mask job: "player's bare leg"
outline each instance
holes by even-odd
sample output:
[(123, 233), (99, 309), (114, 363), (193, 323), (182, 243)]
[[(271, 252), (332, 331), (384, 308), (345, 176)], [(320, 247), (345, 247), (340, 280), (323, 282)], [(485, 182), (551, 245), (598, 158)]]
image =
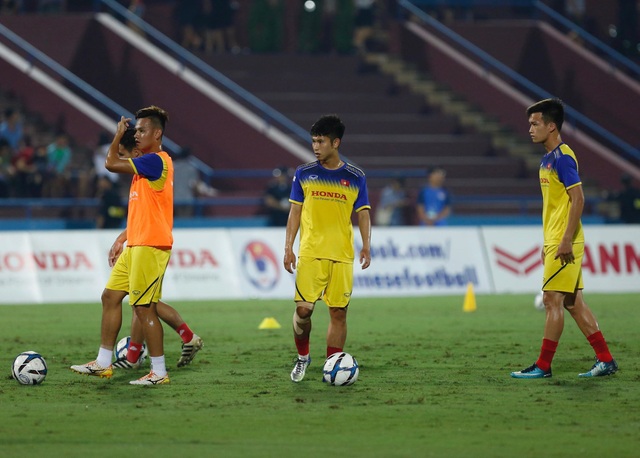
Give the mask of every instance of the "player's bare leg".
[(101, 297), (102, 305), (101, 338), (101, 347), (113, 350), (119, 332), (122, 324), (122, 301), (127, 292), (104, 289)]
[(564, 306), (569, 312), (584, 335), (587, 338), (599, 330), (598, 324), (594, 315), (590, 309), (584, 301), (583, 297), (582, 290), (577, 290), (576, 293), (566, 296)]
[(293, 317), (293, 327), (294, 339), (298, 352), (298, 356), (294, 367), (291, 373), (291, 380), (295, 382), (300, 382), (304, 377), (306, 369), (311, 361), (309, 353), (309, 340), (312, 327), (311, 318), (314, 308), (314, 304), (306, 302), (297, 302), (295, 311)]
[(559, 341), (563, 331), (564, 325), (564, 303), (565, 293), (554, 291), (545, 291), (543, 295), (543, 302), (545, 306), (546, 316), (544, 331), (544, 338), (555, 342)]
[(342, 351), (346, 342), (347, 332), (347, 307), (342, 308), (334, 307), (329, 307), (330, 321), (327, 333), (327, 357), (334, 353)]
[(152, 385), (170, 383), (166, 369), (163, 346), (163, 329), (157, 314), (157, 303), (152, 303), (148, 305), (138, 305), (133, 308), (141, 324), (151, 360), (151, 371), (148, 375), (129, 383), (139, 385)]
[(544, 335), (539, 357), (534, 364), (520, 371), (512, 372), (511, 376), (515, 378), (528, 379), (532, 379), (547, 378), (552, 376), (551, 363), (555, 354), (564, 326), (564, 303), (566, 294), (558, 291), (544, 291), (543, 296), (543, 302), (545, 306), (546, 316), (544, 330)]
[(585, 302), (583, 297), (582, 290), (577, 290), (574, 294), (568, 295), (565, 301), (565, 306), (592, 347), (596, 355), (596, 362), (590, 370), (584, 373), (579, 374), (580, 377), (591, 377), (611, 375), (618, 371), (618, 366), (610, 352), (607, 344), (600, 330), (595, 316)]
[(71, 370), (78, 373), (97, 376), (104, 378), (110, 378), (112, 375), (112, 364), (113, 350), (122, 322), (122, 300), (126, 296), (126, 292), (104, 289), (101, 297), (102, 303), (101, 340), (98, 356), (95, 360), (83, 365), (75, 365), (71, 366)]
[(157, 304), (157, 311), (159, 318), (167, 324), (178, 333), (183, 342), (181, 350), (181, 355), (177, 363), (178, 368), (190, 364), (198, 352), (203, 346), (203, 340), (197, 334), (193, 333), (176, 309), (160, 300)]

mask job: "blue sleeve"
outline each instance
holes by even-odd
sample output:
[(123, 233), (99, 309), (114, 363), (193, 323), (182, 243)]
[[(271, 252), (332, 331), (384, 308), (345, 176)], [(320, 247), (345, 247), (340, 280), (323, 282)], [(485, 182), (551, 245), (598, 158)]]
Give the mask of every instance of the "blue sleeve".
[(164, 167), (164, 163), (162, 159), (159, 155), (154, 153), (155, 154), (146, 154), (138, 158), (131, 159), (133, 162), (138, 174), (152, 181), (159, 179), (162, 175)]
[(354, 208), (357, 209), (361, 208), (365, 206), (371, 206), (368, 197), (368, 191), (367, 187), (366, 178), (363, 176), (360, 181), (358, 195), (354, 204)]
[(299, 171), (297, 169), (293, 179), (292, 187), (290, 195), (290, 200), (297, 202), (304, 202), (304, 193), (301, 186), (300, 181)]
[(563, 155), (557, 160), (556, 168), (558, 175), (559, 180), (561, 181), (566, 188), (570, 187), (581, 182), (577, 169), (577, 165), (575, 161), (571, 156), (567, 155)]

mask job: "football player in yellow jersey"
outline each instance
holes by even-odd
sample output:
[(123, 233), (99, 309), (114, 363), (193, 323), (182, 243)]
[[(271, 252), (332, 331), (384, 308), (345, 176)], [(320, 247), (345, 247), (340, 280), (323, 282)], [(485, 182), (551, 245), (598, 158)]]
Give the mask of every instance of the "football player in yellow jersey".
[(564, 108), (560, 99), (545, 99), (530, 106), (526, 111), (530, 125), (529, 132), (533, 142), (544, 146), (546, 152), (541, 162), (539, 176), (543, 199), (542, 217), (544, 241), (541, 255), (544, 267), (542, 291), (546, 315), (542, 345), (538, 360), (528, 368), (511, 373), (511, 377), (528, 379), (552, 377), (551, 364), (564, 327), (564, 309), (568, 311), (593, 348), (596, 355), (596, 362), (589, 371), (579, 374), (580, 377), (594, 377), (614, 374), (618, 367), (609, 350), (595, 317), (583, 299), (582, 259), (584, 252), (584, 237), (581, 220), (584, 203), (584, 197), (575, 154), (562, 140), (560, 134), (564, 119)]
[(133, 175), (129, 196), (129, 204), (127, 222), (127, 246), (117, 260), (102, 295), (102, 312), (101, 343), (96, 360), (83, 365), (70, 366), (73, 371), (83, 374), (110, 378), (112, 374), (113, 349), (122, 321), (122, 300), (128, 294), (136, 315), (142, 326), (151, 361), (151, 372), (142, 378), (129, 382), (134, 385), (159, 385), (170, 383), (166, 368), (163, 347), (163, 330), (157, 314), (157, 302), (161, 297), (163, 280), (173, 244), (173, 166), (170, 156), (162, 150), (162, 140), (168, 115), (162, 108), (152, 106), (136, 111), (135, 139), (142, 157), (121, 159), (118, 154), (120, 141), (131, 120), (123, 116), (119, 122), (105, 162), (105, 167), (112, 172)]
[[(330, 322), (327, 333), (326, 357), (343, 350), (347, 334), (347, 310), (351, 297), (353, 282), (354, 245), (351, 218), (354, 209), (357, 214), (359, 231), (362, 239), (362, 248), (359, 254), (359, 261), (363, 270), (369, 267), (371, 261), (370, 248), (371, 229), (370, 210), (365, 174), (358, 168), (341, 160), (338, 150), (346, 127), (336, 115), (327, 115), (320, 118), (311, 128), (312, 145), (317, 161), (299, 166), (295, 172), (290, 199), (291, 207), (286, 229), (285, 241), (284, 268), (291, 273), (297, 269), (295, 299), (296, 306), (293, 317), (294, 340), (299, 355), (290, 376), (293, 382), (301, 382), (310, 363), (309, 341), (311, 329), (311, 318), (316, 301), (322, 298), (329, 308)], [(300, 244), (298, 261), (292, 247), (298, 231), (300, 231)]]

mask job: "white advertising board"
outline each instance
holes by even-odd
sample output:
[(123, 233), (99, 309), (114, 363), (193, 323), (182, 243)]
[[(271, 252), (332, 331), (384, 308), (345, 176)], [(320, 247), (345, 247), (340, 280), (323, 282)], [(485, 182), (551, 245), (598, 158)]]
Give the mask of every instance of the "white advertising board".
[[(295, 289), (295, 276), (286, 271), (283, 264), (285, 233), (285, 228), (263, 228), (258, 230), (254, 229), (237, 229), (230, 232), (234, 257), (238, 267), (237, 272), (240, 283), (240, 288), (244, 297), (253, 298), (277, 298), (293, 300)], [(297, 242), (294, 246), (294, 251), (297, 255)]]
[(238, 273), (238, 268), (231, 243), (230, 231), (225, 229), (183, 229), (174, 231), (174, 244), (169, 265), (166, 272), (163, 287), (163, 296), (167, 301), (191, 299), (195, 300), (206, 299), (229, 299), (242, 297)]
[[(585, 254), (582, 265), (585, 291), (598, 292), (633, 292), (640, 291), (640, 226), (621, 226), (590, 225), (584, 226), (585, 238)], [(530, 292), (539, 291), (542, 285), (542, 264), (541, 260), (542, 238), (542, 231), (540, 227), (483, 227), (482, 232), (493, 280), (495, 292)]]
[[(354, 296), (406, 296), (432, 294), (455, 294), (464, 293), (469, 282), (473, 283), (475, 292), (486, 293), (492, 291), (487, 270), (478, 228), (449, 227), (423, 228), (404, 227), (402, 228), (374, 228), (372, 235), (372, 263), (368, 269), (362, 271), (356, 260), (354, 267)], [(359, 234), (356, 230), (356, 259), (361, 246)]]
[[(477, 293), (522, 293), (539, 291), (542, 279), (540, 253), (542, 246), (541, 227), (512, 227), (496, 226), (479, 228), (463, 227), (428, 228), (374, 228), (372, 236), (372, 265), (363, 271), (356, 259), (354, 266), (354, 297), (376, 297), (463, 294), (469, 282)], [(174, 248), (163, 286), (163, 297), (166, 301), (250, 298), (274, 298), (292, 301), (296, 277), (285, 271), (282, 264), (284, 237), (284, 228), (246, 229), (179, 229), (174, 231)], [(107, 258), (108, 252), (119, 231), (39, 231), (35, 232), (0, 232), (0, 304), (98, 302), (110, 271)], [(640, 292), (640, 226), (590, 226), (585, 226), (586, 245), (583, 266), (585, 290), (591, 292)], [(355, 244), (357, 258), (360, 248), (360, 236), (356, 229)]]

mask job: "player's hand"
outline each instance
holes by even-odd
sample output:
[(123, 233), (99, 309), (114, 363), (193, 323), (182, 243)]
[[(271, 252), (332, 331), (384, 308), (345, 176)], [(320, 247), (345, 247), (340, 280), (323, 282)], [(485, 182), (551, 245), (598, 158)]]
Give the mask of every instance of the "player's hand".
[(559, 258), (562, 265), (570, 263), (574, 263), (575, 259), (574, 255), (572, 251), (572, 242), (562, 240), (559, 245), (557, 252), (555, 256), (555, 260)]
[(363, 270), (369, 267), (371, 263), (371, 259), (370, 250), (363, 248), (362, 250), (361, 248), (359, 260), (361, 265), (361, 267)]
[(285, 250), (285, 253), (283, 261), (284, 267), (289, 273), (293, 273), (293, 272), (296, 267), (296, 258), (295, 253), (291, 250)]
[(109, 251), (108, 258), (109, 267), (113, 267), (121, 253), (122, 253), (124, 244), (120, 241), (116, 240)]
[(116, 130), (116, 134), (122, 136), (129, 126), (129, 122), (132, 120), (130, 118), (126, 118), (123, 116), (121, 116), (121, 120), (118, 122)]

